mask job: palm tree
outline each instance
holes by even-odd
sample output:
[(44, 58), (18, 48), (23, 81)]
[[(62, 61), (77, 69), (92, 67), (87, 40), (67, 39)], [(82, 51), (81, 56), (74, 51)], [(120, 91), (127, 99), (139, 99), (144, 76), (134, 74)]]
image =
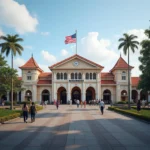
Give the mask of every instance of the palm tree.
[[(21, 37), (20, 39), (18, 34), (14, 35), (9, 35), (9, 34), (6, 36), (1, 36), (0, 40), (1, 39), (5, 42), (1, 43), (0, 42), (1, 52), (1, 53), (5, 53), (7, 57), (11, 52), (11, 67), (13, 70), (13, 56), (16, 56), (17, 52), (20, 56), (22, 54), (23, 48), (18, 42), (23, 41), (23, 40)], [(11, 74), (11, 109), (13, 109), (13, 78)]]
[(129, 35), (125, 33), (126, 34), (123, 34), (124, 37), (119, 39), (119, 42), (121, 42), (118, 47), (118, 49), (124, 48), (123, 49), (123, 51), (125, 55), (128, 53), (128, 107), (130, 110), (130, 70), (129, 66), (130, 68), (129, 63), (129, 49), (131, 49), (134, 54), (136, 48), (137, 50), (138, 48), (139, 42), (135, 40), (137, 37), (137, 36), (130, 34), (132, 35)]

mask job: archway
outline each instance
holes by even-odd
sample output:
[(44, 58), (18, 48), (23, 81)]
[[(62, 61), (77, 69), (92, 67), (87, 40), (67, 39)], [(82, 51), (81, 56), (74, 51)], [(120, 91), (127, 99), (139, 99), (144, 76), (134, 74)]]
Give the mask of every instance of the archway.
[(81, 100), (81, 91), (79, 87), (74, 87), (72, 90), (72, 95), (71, 93), (72, 97), (71, 95), (72, 99), (73, 104), (75, 104), (77, 99), (80, 100)]
[(134, 103), (136, 103), (138, 99), (138, 92), (136, 90), (132, 90), (132, 99)]
[(32, 92), (29, 90), (27, 90), (25, 94), (25, 96), (26, 100), (30, 101), (30, 98), (32, 101)]
[(43, 90), (41, 95), (42, 99), (42, 101), (44, 101), (45, 103), (45, 101), (49, 103), (50, 98), (50, 94), (48, 90), (46, 89), (44, 90)]
[(140, 93), (140, 100), (148, 100), (148, 92), (142, 90)]
[(123, 101), (127, 100), (128, 94), (127, 96), (127, 91), (126, 90), (122, 90), (121, 93), (121, 100)]
[(67, 102), (66, 89), (64, 87), (60, 87), (57, 92), (57, 100), (62, 104), (67, 104)]
[(105, 91), (104, 89), (103, 95), (103, 99), (106, 104), (110, 104), (111, 100), (111, 94), (110, 90), (106, 89)]
[(92, 87), (88, 87), (86, 91), (86, 100), (88, 104), (90, 100), (94, 100), (95, 98), (95, 89)]
[(7, 101), (7, 96), (6, 95), (2, 95), (0, 99), (0, 100), (5, 101)]

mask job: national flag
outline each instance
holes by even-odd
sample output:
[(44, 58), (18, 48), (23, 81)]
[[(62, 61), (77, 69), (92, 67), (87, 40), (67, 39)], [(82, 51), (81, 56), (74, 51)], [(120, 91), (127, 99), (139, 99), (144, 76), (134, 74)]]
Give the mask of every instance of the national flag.
[(76, 43), (76, 32), (75, 34), (68, 36), (66, 36), (65, 43), (66, 44), (72, 43)]

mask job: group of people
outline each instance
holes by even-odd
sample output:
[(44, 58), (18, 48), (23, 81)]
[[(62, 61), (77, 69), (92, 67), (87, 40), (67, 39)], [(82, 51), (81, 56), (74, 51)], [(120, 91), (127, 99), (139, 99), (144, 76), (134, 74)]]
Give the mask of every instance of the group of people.
[(31, 116), (31, 123), (35, 121), (35, 115), (37, 112), (34, 102), (33, 101), (30, 105), (30, 109), (28, 106), (26, 102), (25, 102), (22, 108), (23, 114), (24, 122), (27, 123), (28, 117), (29, 112)]

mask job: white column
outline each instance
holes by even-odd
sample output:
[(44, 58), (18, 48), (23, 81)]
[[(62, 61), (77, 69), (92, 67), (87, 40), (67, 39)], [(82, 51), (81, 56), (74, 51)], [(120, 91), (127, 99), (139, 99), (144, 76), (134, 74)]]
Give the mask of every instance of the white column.
[(25, 91), (22, 91), (21, 94), (21, 101), (25, 101)]
[(81, 91), (82, 95), (82, 99), (80, 100), (85, 101), (86, 100), (86, 96), (84, 95), (86, 95), (85, 86), (85, 81), (84, 83), (85, 79), (85, 73), (83, 73), (82, 76), (83, 81), (82, 86), (82, 93)]
[(116, 101), (115, 101), (112, 103), (120, 101), (121, 99), (120, 86), (118, 83), (116, 86)]
[(99, 73), (97, 73), (96, 76), (97, 76), (96, 79), (97, 80), (96, 85), (96, 99), (99, 99), (100, 91), (100, 82)]
[(70, 81), (70, 73), (68, 73), (68, 79), (67, 92), (67, 100), (68, 102), (71, 98), (71, 94), (70, 85), (69, 79)]
[(7, 101), (10, 101), (9, 91), (7, 91)]
[(140, 100), (140, 90), (136, 91), (138, 92), (138, 100)]
[(32, 88), (32, 100), (33, 102), (37, 101), (37, 89), (36, 85), (33, 85)]
[(19, 102), (19, 92), (17, 92), (17, 102)]

